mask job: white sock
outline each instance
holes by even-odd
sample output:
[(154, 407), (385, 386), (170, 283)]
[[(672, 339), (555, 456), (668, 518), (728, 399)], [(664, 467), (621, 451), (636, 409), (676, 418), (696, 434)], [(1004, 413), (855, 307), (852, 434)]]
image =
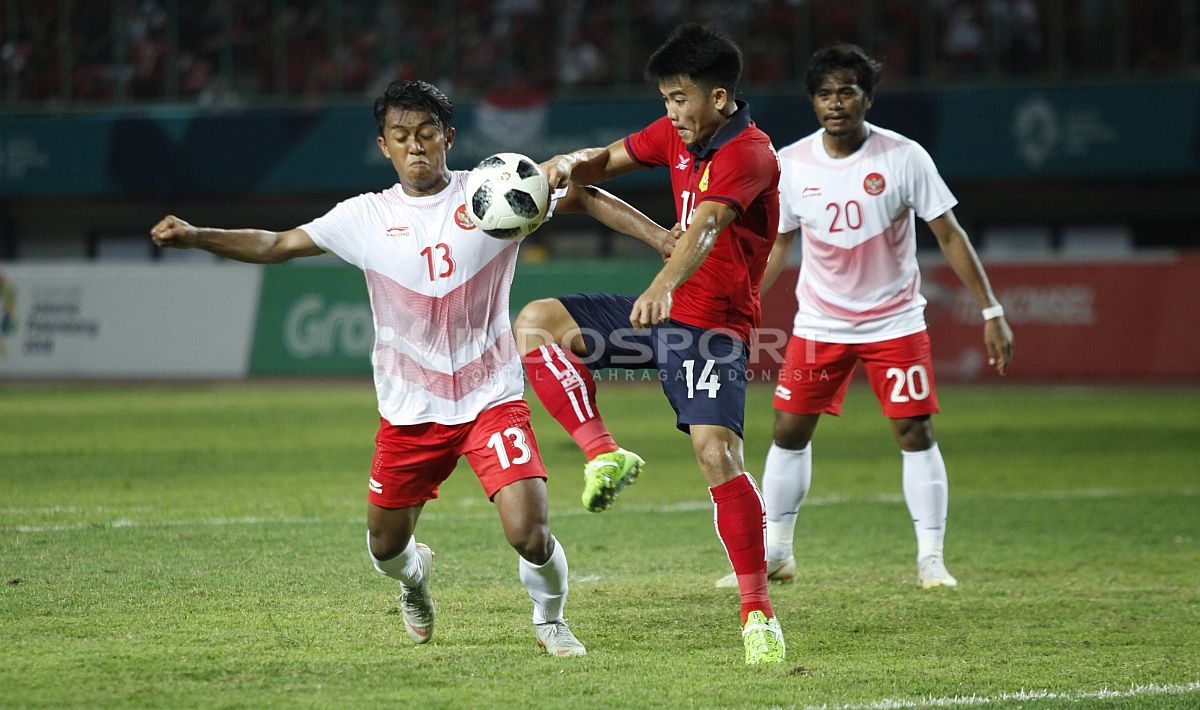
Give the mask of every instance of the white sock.
[(411, 587), (419, 585), (424, 577), (425, 570), (422, 569), (420, 557), (416, 553), (416, 547), (415, 538), (411, 536), (405, 549), (397, 556), (387, 560), (379, 560), (372, 553), (370, 547), (370, 532), (367, 536), (367, 546), (368, 554), (375, 569), (379, 572), (391, 578), (398, 580), (403, 584)]
[(917, 542), (917, 561), (930, 556), (942, 556), (948, 505), (948, 481), (945, 465), (937, 443), (929, 449), (916, 452), (902, 451), (903, 488), (906, 502), (912, 516)]
[(772, 444), (767, 454), (763, 475), (763, 493), (765, 500), (767, 523), (767, 560), (782, 560), (792, 555), (795, 524), (800, 506), (807, 494), (811, 483), (812, 467), (812, 442), (800, 450), (788, 450)]
[(548, 561), (539, 567), (519, 556), (519, 577), (533, 602), (533, 624), (540, 624), (562, 620), (568, 591), (568, 568), (566, 555), (562, 545), (553, 537), (554, 549)]

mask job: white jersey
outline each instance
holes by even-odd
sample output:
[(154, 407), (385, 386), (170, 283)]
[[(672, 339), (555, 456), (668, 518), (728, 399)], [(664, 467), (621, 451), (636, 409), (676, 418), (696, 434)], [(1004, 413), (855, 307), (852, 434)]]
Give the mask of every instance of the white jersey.
[(523, 371), (509, 321), (509, 293), (517, 259), (518, 243), (490, 238), (474, 227), (466, 218), (464, 188), (467, 171), (455, 171), (448, 186), (436, 195), (417, 197), (407, 195), (399, 184), (383, 192), (362, 194), (339, 203), (326, 214), (301, 227), (319, 247), (364, 270), (376, 332), (372, 359), (380, 415), (394, 426), (424, 423), (458, 424), (473, 421), (484, 409), (523, 397)]
[(897, 133), (868, 124), (866, 141), (853, 155), (840, 159), (830, 157), (822, 144), (824, 128), (778, 151), (781, 161), (779, 233), (800, 230), (803, 258), (796, 288), (798, 308), (792, 333), (811, 340), (842, 343), (875, 342), (909, 335), (926, 329), (923, 313), (926, 302), (920, 291), (920, 275), (916, 258), (915, 216), (929, 222), (947, 212), (957, 203), (926, 151), (917, 143)]

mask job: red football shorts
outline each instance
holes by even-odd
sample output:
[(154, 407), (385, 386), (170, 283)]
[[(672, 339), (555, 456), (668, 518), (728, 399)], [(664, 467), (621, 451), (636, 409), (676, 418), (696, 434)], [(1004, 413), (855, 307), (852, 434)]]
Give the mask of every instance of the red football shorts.
[(890, 418), (905, 418), (937, 413), (938, 409), (928, 332), (922, 331), (911, 335), (879, 342), (847, 344), (812, 341), (794, 335), (790, 337), (775, 393), (774, 408), (796, 414), (840, 414), (846, 391), (858, 361), (864, 362), (870, 384), (882, 406), (883, 414)]
[(381, 419), (370, 477), (368, 499), (373, 504), (386, 508), (410, 507), (438, 497), (438, 487), (453, 471), (460, 457), (465, 456), (490, 500), (503, 487), (518, 480), (547, 477), (530, 422), (530, 409), (523, 399), (498, 405), (482, 412), (475, 421), (457, 425), (431, 423), (397, 426)]

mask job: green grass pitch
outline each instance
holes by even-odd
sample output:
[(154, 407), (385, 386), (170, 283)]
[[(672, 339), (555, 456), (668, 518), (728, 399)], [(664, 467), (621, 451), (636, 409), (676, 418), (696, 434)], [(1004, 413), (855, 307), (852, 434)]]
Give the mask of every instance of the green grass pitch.
[[(394, 583), (371, 571), (364, 552), (366, 474), (377, 421), (370, 382), (151, 387), (7, 385), (0, 392), (0, 708), (129, 707), (194, 708), (508, 708), (1103, 707), (1200, 707), (1200, 392), (1190, 388), (944, 387), (936, 426), (950, 474), (949, 568), (960, 580), (959, 590), (917, 590), (911, 525), (901, 497), (899, 455), (869, 390), (854, 387), (844, 417), (823, 419), (816, 438), (814, 483), (796, 532), (800, 581), (771, 589), (790, 647), (783, 668), (746, 668), (742, 662), (735, 593), (711, 585), (728, 567), (714, 532), (708, 493), (656, 384), (601, 386), (600, 403), (619, 442), (645, 456), (648, 470), (608, 514), (586, 514), (579, 505), (581, 457), (564, 433), (533, 403), (541, 449), (550, 471), (551, 523), (569, 555), (572, 579), (567, 618), (591, 654), (584, 659), (552, 659), (535, 653), (528, 601), (494, 512), (464, 462), (427, 508), (417, 535), (437, 552), (432, 588), (440, 616), (434, 641), (421, 647), (408, 642), (396, 609)], [(770, 389), (756, 385), (748, 401), (747, 463), (759, 476), (771, 426)]]

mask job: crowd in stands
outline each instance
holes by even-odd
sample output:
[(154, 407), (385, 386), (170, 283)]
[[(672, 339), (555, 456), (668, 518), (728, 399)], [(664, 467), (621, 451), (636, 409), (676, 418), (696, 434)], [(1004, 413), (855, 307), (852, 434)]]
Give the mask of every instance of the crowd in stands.
[(928, 81), (999, 81), (1014, 79), (1196, 74), (1199, 24), (1195, 0), (750, 0), (657, 0), (649, 4), (625, 0), (159, 0), (7, 0), (0, 5), (0, 106), (101, 105), (131, 101), (182, 101), (204, 105), (371, 96), (392, 79), (420, 77), (435, 81), (456, 96), (522, 102), (556, 95), (621, 93), (639, 89), (645, 57), (679, 21), (694, 19), (710, 22), (738, 39), (746, 53), (748, 87), (796, 87), (810, 51), (833, 41), (857, 41), (886, 62), (889, 85)]

